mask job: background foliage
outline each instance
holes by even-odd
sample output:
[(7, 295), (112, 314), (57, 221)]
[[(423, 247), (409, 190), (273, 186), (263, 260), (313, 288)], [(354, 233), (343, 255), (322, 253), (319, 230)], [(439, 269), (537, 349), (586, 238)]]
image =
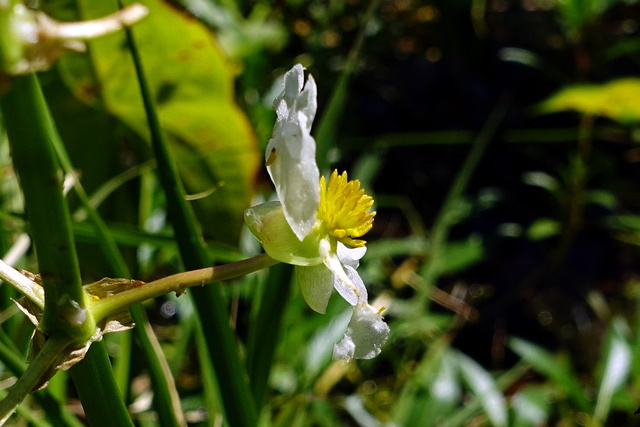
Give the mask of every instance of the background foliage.
[[(329, 353), (348, 322), (348, 304), (334, 297), (324, 317), (309, 311), (286, 267), (281, 266), (222, 285), (263, 425), (447, 425), (543, 426), (548, 425), (639, 425), (633, 413), (640, 403), (639, 233), (640, 229), (638, 158), (640, 10), (635, 1), (569, 0), (474, 0), (288, 1), (284, 2), (189, 0), (174, 2), (144, 0), (152, 15), (133, 29), (167, 142), (189, 194), (201, 194), (194, 204), (212, 262), (237, 261), (261, 250), (241, 226), (243, 208), (273, 195), (260, 157), (273, 125), (274, 80), (297, 62), (304, 64), (318, 81), (320, 110), (315, 129), (323, 164), (345, 169), (375, 196), (378, 212), (360, 270), (376, 306), (386, 306), (392, 336), (379, 357), (369, 361), (331, 362)], [(118, 245), (133, 277), (146, 280), (184, 269), (167, 216), (166, 198), (155, 176), (146, 117), (123, 33), (90, 42), (87, 54), (67, 53), (53, 70), (39, 75), (48, 103), (75, 170)], [(169, 295), (143, 305), (175, 381), (185, 418), (190, 425), (212, 425), (221, 421), (220, 390), (199, 345), (198, 322), (190, 299)], [(105, 339), (121, 390), (137, 425), (157, 425), (148, 363), (139, 350), (147, 344), (122, 333)], [(0, 252), (22, 268), (35, 270), (34, 253), (21, 243), (28, 231), (5, 140), (2, 157)], [(69, 194), (83, 278), (88, 283), (113, 274), (77, 194)], [(12, 290), (3, 285), (0, 342), (11, 348), (2, 356), (4, 378), (10, 378), (16, 354), (24, 359), (31, 327), (10, 302)], [(44, 0), (41, 8), (59, 19), (88, 19), (114, 11), (116, 2)], [(57, 425), (39, 397), (24, 403), (15, 424)], [(48, 389), (72, 413), (81, 413), (75, 392), (60, 372)]]

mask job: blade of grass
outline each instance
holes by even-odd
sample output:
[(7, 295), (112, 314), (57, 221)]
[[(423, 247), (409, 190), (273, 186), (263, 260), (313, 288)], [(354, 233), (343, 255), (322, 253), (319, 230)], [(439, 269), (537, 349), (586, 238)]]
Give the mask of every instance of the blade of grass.
[(632, 352), (629, 343), (615, 327), (616, 322), (621, 324), (621, 319), (613, 319), (610, 336), (604, 349), (606, 352), (606, 360), (596, 401), (593, 418), (594, 425), (605, 425), (608, 416), (611, 408), (611, 402), (614, 394), (623, 385), (631, 370), (632, 358)]
[[(70, 217), (61, 189), (60, 178), (62, 174), (58, 165), (52, 141), (59, 139), (35, 74), (13, 77), (10, 90), (0, 100), (0, 106), (12, 149), (14, 165), (19, 177), (23, 191), (33, 239), (38, 255), (38, 261), (46, 293), (43, 322), (58, 326), (60, 319), (55, 302), (64, 297), (79, 303), (84, 301), (84, 297), (77, 258), (71, 232)], [(94, 344), (83, 361), (70, 370), (88, 418), (94, 426), (112, 425), (131, 426), (132, 422), (117, 389), (106, 351), (103, 345)], [(92, 365), (96, 368), (91, 376), (85, 368)], [(84, 383), (89, 387), (77, 387)], [(88, 315), (87, 323), (93, 321)], [(92, 323), (89, 332), (95, 328)], [(61, 330), (68, 329), (62, 324)], [(53, 287), (46, 283), (54, 283)]]
[(511, 338), (508, 342), (508, 347), (512, 350), (537, 371), (550, 379), (570, 397), (581, 411), (586, 412), (589, 410), (589, 404), (584, 392), (584, 389), (579, 382), (569, 363), (558, 359), (548, 352), (537, 346), (521, 339), (515, 338)]
[[(481, 399), (477, 398), (470, 402), (461, 410), (447, 418), (447, 420), (441, 423), (440, 427), (455, 427), (467, 425), (469, 421), (482, 407)], [(498, 390), (504, 393), (508, 388), (512, 386), (525, 374), (529, 367), (523, 363), (519, 363), (498, 377), (495, 382)]]
[[(256, 425), (257, 419), (256, 407), (249, 389), (246, 373), (240, 361), (237, 344), (229, 323), (229, 317), (225, 299), (220, 288), (216, 286), (195, 287), (190, 294), (193, 299), (216, 375), (220, 395), (224, 406), (226, 418), (230, 425), (252, 427)], [(184, 197), (185, 193), (178, 175), (177, 168), (173, 161), (164, 138), (145, 75), (141, 59), (132, 31), (127, 28), (126, 32), (128, 46), (134, 62), (150, 130), (152, 147), (157, 160), (159, 178), (167, 199), (168, 211), (184, 266), (189, 270), (207, 267), (211, 265), (194, 213)], [(202, 364), (208, 363), (208, 358), (201, 359)]]
[(291, 290), (293, 268), (289, 265), (281, 264), (271, 268), (265, 284), (258, 312), (249, 335), (247, 347), (247, 369), (251, 383), (251, 390), (258, 409), (262, 406), (267, 387), (267, 383), (273, 362), (273, 357), (278, 341), (282, 322), (282, 318)]
[(495, 108), (477, 137), (456, 176), (434, 222), (425, 251), (428, 255), (420, 271), (425, 284), (418, 290), (416, 302), (419, 306), (424, 306), (427, 302), (436, 280), (440, 273), (442, 268), (446, 242), (448, 238), (449, 230), (453, 223), (452, 213), (469, 183), (489, 143), (496, 132), (498, 125), (506, 113), (509, 103), (502, 101)]
[(506, 426), (508, 421), (507, 414), (507, 409), (504, 395), (500, 391), (491, 375), (475, 361), (462, 353), (458, 353), (457, 360), (462, 375), (475, 397), (480, 403), (484, 411), (487, 415), (492, 425), (497, 427)]
[[(43, 409), (48, 419), (56, 426), (82, 427), (83, 425), (80, 421), (64, 409), (64, 404), (57, 399), (46, 388), (33, 395), (35, 399)], [(17, 377), (20, 377), (26, 369), (26, 367), (17, 349), (0, 341), (0, 359), (5, 367)]]
[(334, 87), (326, 107), (322, 116), (319, 120), (316, 128), (315, 137), (317, 145), (317, 152), (316, 159), (321, 174), (330, 167), (330, 161), (329, 157), (330, 151), (334, 146), (338, 126), (343, 113), (348, 92), (347, 90), (349, 81), (352, 74), (355, 69), (357, 58), (366, 36), (369, 23), (378, 7), (380, 2), (379, 0), (371, 1), (362, 18), (360, 26), (353, 45), (349, 52), (345, 66)]
[[(181, 408), (179, 395), (175, 387), (175, 383), (159, 343), (149, 324), (146, 314), (139, 304), (130, 306), (131, 316), (137, 326), (134, 331), (144, 355), (154, 390), (154, 407), (158, 414), (160, 424), (164, 426), (187, 426)], [(114, 275), (121, 278), (132, 278), (128, 267), (106, 225), (92, 204), (79, 179), (75, 178), (74, 183), (74, 189), (86, 213), (97, 236), (97, 241)], [(59, 141), (54, 141), (56, 152), (66, 174), (74, 174), (74, 168), (63, 144)], [(122, 395), (126, 396), (129, 380), (125, 382), (123, 377), (119, 386)], [(119, 372), (122, 377), (124, 368)]]

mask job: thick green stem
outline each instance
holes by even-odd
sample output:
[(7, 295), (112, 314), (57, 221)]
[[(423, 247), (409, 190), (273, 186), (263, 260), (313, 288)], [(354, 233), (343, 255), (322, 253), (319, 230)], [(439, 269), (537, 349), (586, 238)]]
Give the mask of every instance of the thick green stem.
[(90, 338), (96, 326), (86, 308), (85, 293), (82, 288), (75, 246), (72, 236), (70, 217), (62, 191), (63, 176), (55, 155), (52, 141), (57, 135), (39, 85), (34, 75), (13, 77), (10, 89), (0, 101), (4, 121), (11, 145), (14, 167), (18, 174), (23, 192), (33, 240), (37, 253), (39, 268), (46, 296), (43, 318), (40, 326), (42, 330), (50, 334), (59, 331), (80, 341)]
[[(86, 295), (82, 286), (74, 242), (72, 238), (70, 216), (62, 192), (62, 175), (54, 149), (54, 141), (59, 139), (35, 74), (13, 77), (9, 91), (0, 99), (0, 106), (12, 151), (13, 162), (22, 187), (31, 233), (36, 251), (45, 294), (45, 306), (40, 328), (53, 338), (58, 339), (70, 338), (75, 343), (84, 343), (94, 334), (95, 324), (86, 306)], [(122, 426), (133, 425), (117, 390), (104, 345), (94, 345), (84, 361), (96, 365), (98, 375), (88, 376), (81, 363), (71, 369), (74, 379), (83, 378), (94, 385), (99, 383), (101, 387), (88, 387), (78, 392), (84, 404), (89, 398), (109, 407), (109, 418), (105, 419), (99, 414), (92, 413), (92, 409), (84, 407), (88, 417), (97, 421), (91, 425), (100, 426), (107, 422)]]
[[(257, 424), (257, 410), (250, 391), (247, 376), (238, 351), (238, 344), (229, 324), (229, 316), (226, 301), (219, 286), (205, 286), (192, 289), (192, 294), (199, 320), (206, 339), (207, 347), (216, 375), (227, 421), (231, 425), (252, 427)], [(152, 146), (158, 165), (159, 179), (166, 195), (169, 217), (173, 227), (184, 266), (189, 270), (209, 267), (212, 263), (207, 252), (200, 229), (190, 205), (185, 200), (183, 187), (163, 134), (144, 72), (141, 58), (131, 31), (127, 29), (126, 32), (129, 46), (135, 66), (149, 126)]]
[[(137, 327), (134, 331), (141, 343), (141, 348), (147, 361), (154, 392), (154, 404), (161, 425), (182, 426), (186, 424), (173, 377), (166, 374), (170, 371), (159, 343), (150, 326), (144, 310), (140, 306), (132, 305), (129, 310)], [(91, 202), (79, 180), (74, 179), (74, 189), (98, 237), (98, 243), (113, 273), (118, 277), (127, 278), (131, 277), (129, 270), (108, 228)], [(55, 148), (63, 168), (67, 174), (75, 174), (73, 166), (64, 146), (60, 141), (55, 141)], [(121, 391), (126, 395), (126, 384), (120, 384)]]

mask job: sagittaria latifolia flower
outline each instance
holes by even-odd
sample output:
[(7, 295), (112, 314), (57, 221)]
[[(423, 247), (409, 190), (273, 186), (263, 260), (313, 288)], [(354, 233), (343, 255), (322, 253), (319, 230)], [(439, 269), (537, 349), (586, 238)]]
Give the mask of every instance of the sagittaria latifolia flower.
[(382, 319), (381, 312), (368, 304), (368, 295), (363, 282), (356, 270), (359, 262), (366, 252), (365, 241), (360, 238), (371, 229), (375, 212), (370, 212), (374, 200), (363, 191), (358, 180), (349, 181), (347, 174), (334, 171), (328, 181), (320, 175), (315, 159), (316, 143), (310, 133), (317, 106), (316, 96), (317, 90), (312, 75), (305, 82), (303, 66), (297, 65), (284, 75), (284, 92), (273, 101), (277, 117), (272, 136), (266, 148), (266, 165), (275, 187), (280, 202), (268, 202), (247, 210), (244, 216), (249, 228), (272, 258), (296, 266), (295, 273), (305, 299), (313, 310), (324, 314), (333, 288), (355, 309), (344, 338), (334, 346), (333, 359), (372, 358), (378, 354), (389, 333), (389, 328)]

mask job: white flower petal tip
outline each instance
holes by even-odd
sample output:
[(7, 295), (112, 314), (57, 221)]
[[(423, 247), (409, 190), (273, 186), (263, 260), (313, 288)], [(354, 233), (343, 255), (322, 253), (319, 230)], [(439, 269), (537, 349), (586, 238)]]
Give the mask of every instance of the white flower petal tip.
[(368, 304), (362, 303), (354, 307), (354, 311), (345, 335), (341, 341), (334, 345), (333, 354), (333, 360), (343, 360), (348, 361), (352, 358), (357, 359), (370, 359), (375, 357), (381, 352), (381, 348), (388, 338), (390, 331), (389, 327), (382, 318), (381, 313), (385, 308), (378, 310)]
[(350, 266), (354, 268), (358, 268), (360, 259), (363, 258), (367, 250), (366, 246), (355, 248), (350, 248), (338, 241), (337, 250), (338, 257), (343, 264)]
[(312, 230), (316, 222), (316, 215), (320, 198), (319, 191), (319, 171), (315, 160), (316, 143), (310, 132), (317, 108), (317, 90), (315, 82), (311, 76), (304, 83), (304, 69), (298, 64), (284, 75), (284, 91), (274, 102), (277, 118), (271, 138), (267, 145), (265, 156), (267, 169), (274, 183), (279, 199), (282, 203), (285, 216), (292, 229), (299, 240), (303, 240)]

